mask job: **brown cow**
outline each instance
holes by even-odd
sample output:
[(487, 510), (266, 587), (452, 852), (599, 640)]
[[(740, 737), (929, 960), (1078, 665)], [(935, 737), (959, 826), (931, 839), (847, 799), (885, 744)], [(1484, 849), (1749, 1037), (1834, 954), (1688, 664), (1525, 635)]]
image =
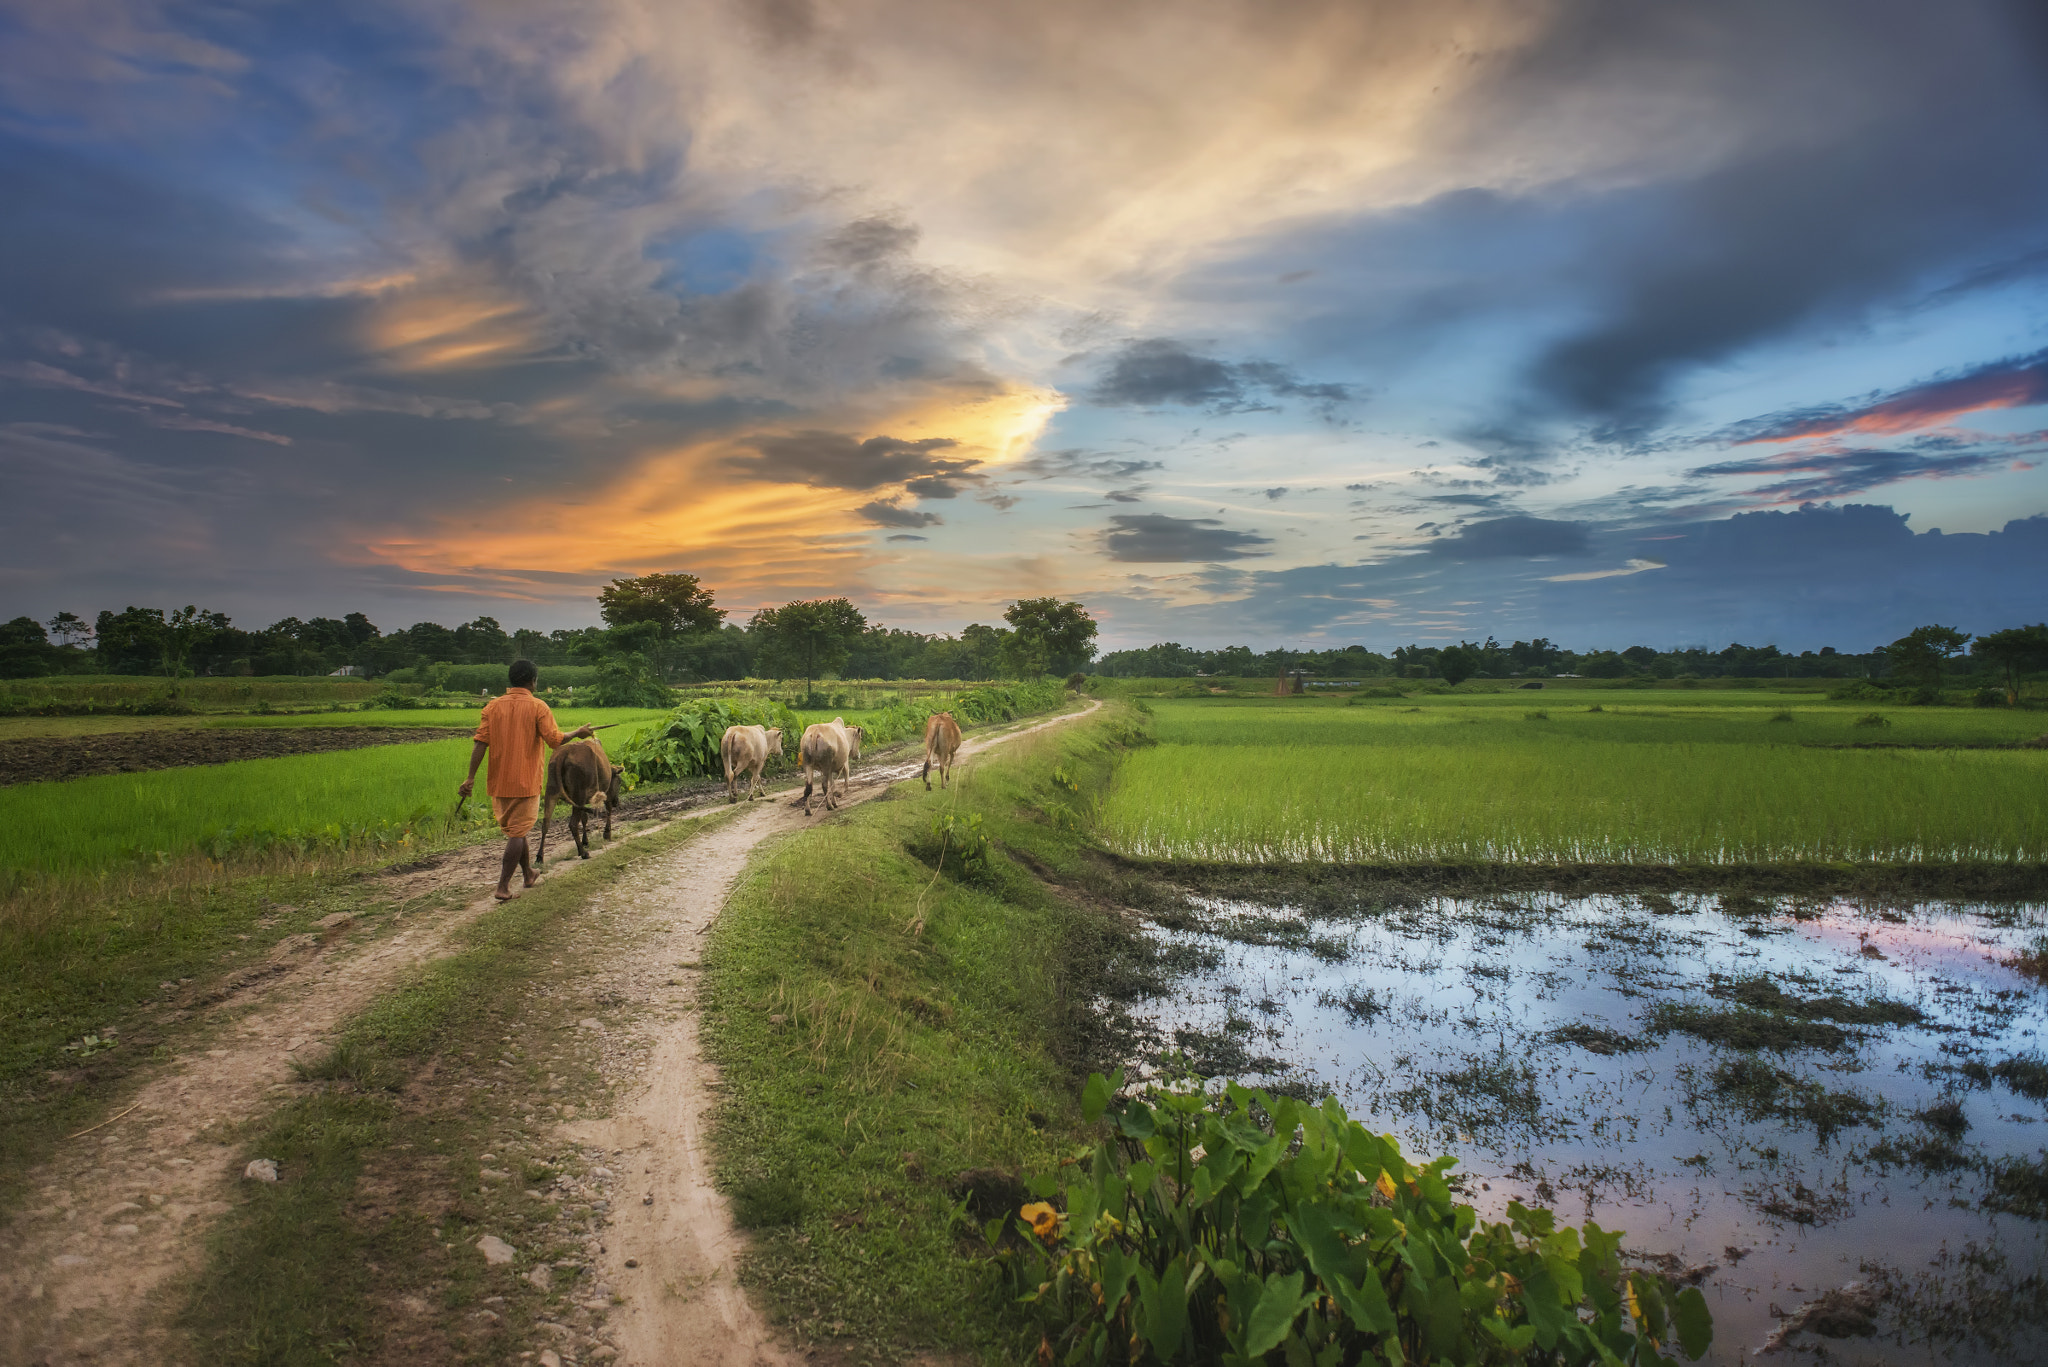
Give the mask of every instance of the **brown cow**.
[(925, 756), (922, 777), (928, 792), (932, 786), (929, 776), (936, 759), (941, 776), (941, 787), (948, 786), (950, 772), (961, 742), (960, 728), (950, 712), (939, 712), (928, 717), (924, 738)]
[(806, 815), (810, 814), (810, 800), (814, 786), (814, 771), (822, 783), (826, 810), (835, 810), (839, 804), (833, 798), (831, 784), (835, 776), (840, 777), (842, 793), (850, 777), (850, 763), (858, 758), (863, 732), (860, 727), (846, 725), (841, 717), (830, 722), (810, 725), (804, 730), (799, 747), (799, 760), (804, 772), (805, 786), (803, 794), (793, 805), (801, 806)]
[(588, 826), (594, 803), (603, 800), (604, 840), (612, 839), (611, 817), (620, 800), (623, 770), (610, 762), (600, 742), (594, 738), (564, 744), (555, 750), (548, 763), (540, 841), (534, 862), (543, 863), (549, 823), (556, 798), (564, 799), (572, 806), (568, 819), (569, 832), (579, 856), (588, 859)]
[(748, 776), (748, 796), (750, 800), (764, 787), (762, 778), (764, 767), (769, 758), (781, 753), (782, 731), (755, 725), (735, 725), (727, 728), (721, 739), (721, 751), (730, 804), (737, 801), (736, 778), (743, 773)]

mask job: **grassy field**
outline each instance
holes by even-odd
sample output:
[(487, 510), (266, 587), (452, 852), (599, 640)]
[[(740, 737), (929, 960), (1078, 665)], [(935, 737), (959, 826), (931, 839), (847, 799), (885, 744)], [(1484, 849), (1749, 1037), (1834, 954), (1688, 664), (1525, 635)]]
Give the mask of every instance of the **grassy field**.
[[(165, 863), (199, 856), (219, 860), (279, 847), (379, 845), (403, 847), (447, 839), (455, 789), (466, 768), (471, 741), (455, 738), (440, 741), (0, 787), (0, 878), (90, 875), (141, 862)], [(565, 729), (588, 722), (627, 722), (602, 737), (611, 744), (661, 714), (627, 709), (567, 709), (556, 714)], [(490, 821), (488, 799), (471, 800), (465, 820), (478, 828)], [(438, 713), (436, 725), (473, 725), (474, 713)]]
[(1812, 861), (2048, 860), (2048, 750), (1962, 747), (2007, 747), (2048, 730), (2043, 714), (2000, 709), (1888, 708), (1873, 722), (1871, 705), (1755, 690), (1707, 694), (1549, 689), (1526, 692), (1344, 702), (1334, 699), (1169, 699), (1156, 702), (1158, 748), (1133, 755), (1098, 814), (1101, 833), (1114, 847), (1133, 855), (1232, 862), (1778, 863)]

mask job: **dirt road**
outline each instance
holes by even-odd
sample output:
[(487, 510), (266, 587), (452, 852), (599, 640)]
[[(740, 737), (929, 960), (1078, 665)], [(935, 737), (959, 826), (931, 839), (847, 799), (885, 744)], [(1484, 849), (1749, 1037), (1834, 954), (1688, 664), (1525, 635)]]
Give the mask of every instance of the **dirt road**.
[[(453, 886), (485, 890), (452, 912), (393, 914), (397, 930), (373, 936), (343, 924), (281, 942), (266, 973), (243, 974), (243, 987), (212, 1008), (220, 1022), (208, 1046), (143, 1079), (128, 1108), (101, 1129), (76, 1138), (29, 1184), (34, 1198), (0, 1236), (0, 1362), (30, 1364), (160, 1364), (183, 1357), (170, 1325), (179, 1287), (199, 1268), (205, 1231), (229, 1207), (238, 1180), (234, 1134), (288, 1092), (294, 1059), (315, 1055), (348, 1019), (417, 965), (452, 951), (457, 931), (489, 911), (496, 850), (481, 847), (429, 869), (389, 875), (373, 895), (383, 904)], [(670, 1363), (771, 1364), (787, 1360), (733, 1280), (739, 1241), (722, 1197), (713, 1189), (705, 1131), (713, 1078), (701, 1056), (692, 993), (686, 992), (656, 1031), (642, 1085), (602, 1121), (564, 1123), (563, 1137), (632, 1153), (631, 1177), (649, 1202), (624, 1201), (614, 1218), (605, 1277), (626, 1298), (604, 1325), (621, 1361), (649, 1367)], [(818, 803), (809, 818), (789, 805), (787, 788), (636, 875), (606, 897), (677, 937), (671, 945), (692, 961), (750, 855), (763, 840), (828, 821)], [(917, 773), (915, 759), (859, 771), (844, 801), (856, 804)], [(970, 738), (963, 756), (1094, 711), (1087, 710)], [(583, 865), (551, 865), (553, 878), (577, 877)]]

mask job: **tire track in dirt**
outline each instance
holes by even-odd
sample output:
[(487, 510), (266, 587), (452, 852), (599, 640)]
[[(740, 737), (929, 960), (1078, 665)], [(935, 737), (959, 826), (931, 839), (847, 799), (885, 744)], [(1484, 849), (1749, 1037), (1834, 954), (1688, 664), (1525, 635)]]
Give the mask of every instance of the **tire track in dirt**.
[[(164, 1295), (198, 1267), (206, 1228), (232, 1205), (236, 1129), (289, 1094), (293, 1060), (312, 1061), (346, 1021), (418, 966), (453, 952), (456, 934), (492, 909), (501, 847), (492, 843), (377, 876), (364, 899), (384, 906), (448, 888), (480, 888), (479, 896), (451, 912), (394, 912), (395, 932), (351, 945), (347, 925), (283, 939), (266, 960), (228, 976), (225, 995), (203, 1004), (217, 1022), (205, 1047), (154, 1071), (139, 1069), (140, 1084), (106, 1127), (74, 1137), (28, 1184), (32, 1197), (0, 1234), (0, 1364), (161, 1364), (181, 1357), (168, 1325), (177, 1308)], [(667, 825), (662, 822), (594, 851), (592, 860)], [(549, 878), (575, 877), (575, 863), (549, 866)]]
[[(289, 1094), (294, 1059), (311, 1061), (345, 1022), (419, 966), (452, 952), (457, 933), (491, 910), (499, 847), (489, 844), (376, 877), (365, 898), (383, 906), (451, 887), (478, 887), (479, 896), (450, 913), (395, 912), (396, 932), (351, 945), (346, 925), (281, 941), (268, 961), (234, 975), (243, 986), (207, 1009), (219, 1018), (206, 1047), (141, 1075), (126, 1111), (73, 1139), (27, 1183), (32, 1196), (0, 1233), (0, 1363), (152, 1367), (184, 1357), (172, 1327), (177, 1289), (199, 1268), (207, 1228), (230, 1208), (239, 1174), (233, 1142), (238, 1129)], [(713, 1078), (699, 1051), (694, 1009), (665, 1024), (644, 1090), (612, 1120), (650, 1153), (656, 1203), (626, 1207), (613, 1248), (625, 1247), (627, 1232), (649, 1235), (640, 1269), (626, 1269), (615, 1252), (611, 1280), (635, 1293), (617, 1319), (632, 1362), (778, 1363), (788, 1361), (731, 1277), (738, 1238), (722, 1197), (714, 1191), (703, 1131)], [(699, 945), (754, 848), (765, 838), (816, 823), (785, 803), (787, 787), (706, 840), (693, 841), (634, 881), (660, 876), (671, 896), (639, 899)], [(859, 772), (842, 806), (868, 800), (921, 767), (915, 760)], [(963, 756), (1095, 711), (1090, 708), (966, 742)], [(664, 820), (593, 852), (593, 860), (672, 823)], [(704, 1288), (685, 1298), (645, 1293), (665, 1285)], [(685, 821), (726, 810), (722, 804), (674, 818)], [(579, 865), (556, 866), (550, 877), (574, 876)]]

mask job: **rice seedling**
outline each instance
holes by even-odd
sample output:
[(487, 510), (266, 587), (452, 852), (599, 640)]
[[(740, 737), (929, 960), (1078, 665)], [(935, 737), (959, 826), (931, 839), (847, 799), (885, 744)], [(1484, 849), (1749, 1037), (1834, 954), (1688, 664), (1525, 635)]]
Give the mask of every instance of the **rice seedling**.
[[(1740, 706), (1629, 707), (1610, 696), (1601, 714), (1550, 709), (1542, 727), (1508, 699), (1449, 699), (1420, 713), (1379, 706), (1161, 700), (1155, 704), (1159, 747), (1131, 755), (1100, 812), (1100, 831), (1115, 848), (1140, 856), (1237, 862), (1775, 863), (1817, 861), (2036, 861), (2048, 856), (2048, 812), (2039, 801), (2048, 755), (2008, 746), (2013, 726), (1981, 723), (1986, 713), (1938, 710), (1898, 720), (1884, 748), (1852, 747), (1854, 711), (1815, 708), (1813, 725), (1792, 730), (1771, 723), (1775, 700), (1743, 698)], [(1809, 736), (1826, 724), (1840, 741), (1812, 743)]]
[[(94, 876), (138, 866), (175, 864), (197, 858), (219, 863), (280, 850), (302, 852), (315, 848), (412, 848), (447, 839), (472, 743), (464, 737), (445, 740), (0, 787), (0, 888), (53, 877)], [(479, 777), (479, 792), (464, 808), (463, 829), (487, 827), (491, 810)], [(565, 726), (603, 717), (592, 711), (562, 716)], [(630, 723), (602, 736), (608, 744), (634, 731)]]

